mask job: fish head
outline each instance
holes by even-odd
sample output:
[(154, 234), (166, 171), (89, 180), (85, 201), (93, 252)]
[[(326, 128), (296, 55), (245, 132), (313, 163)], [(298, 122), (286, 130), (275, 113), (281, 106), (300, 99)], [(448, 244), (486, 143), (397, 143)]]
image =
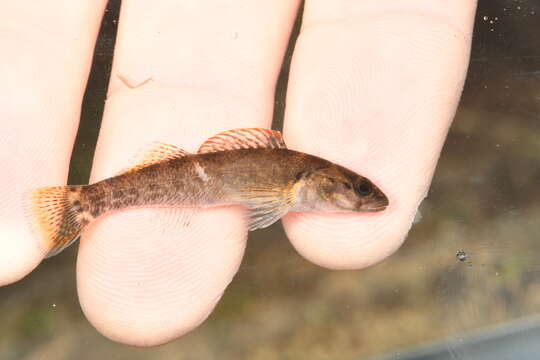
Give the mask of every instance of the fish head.
[(295, 206), (302, 211), (341, 212), (374, 212), (383, 210), (388, 206), (389, 201), (385, 194), (372, 182), (368, 179), (352, 171), (338, 165), (334, 165), (312, 171), (308, 171), (299, 176), (298, 184), (302, 184), (298, 194), (302, 206)]

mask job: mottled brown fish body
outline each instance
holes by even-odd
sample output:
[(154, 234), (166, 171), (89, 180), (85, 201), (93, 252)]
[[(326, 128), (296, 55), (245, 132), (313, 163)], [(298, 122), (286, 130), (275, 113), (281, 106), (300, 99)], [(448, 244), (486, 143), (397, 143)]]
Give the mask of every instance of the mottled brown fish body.
[(295, 181), (296, 176), (301, 172), (333, 165), (329, 162), (314, 156), (286, 149), (243, 149), (215, 153), (195, 154), (146, 167), (137, 171), (113, 177), (82, 188), (80, 199), (83, 211), (88, 211), (91, 217), (95, 218), (108, 211), (136, 206), (155, 205), (197, 206), (202, 207), (237, 203), (240, 190), (260, 184), (281, 188)]
[(118, 175), (90, 185), (46, 188), (39, 189), (32, 195), (33, 213), (37, 219), (37, 228), (46, 240), (47, 251), (52, 256), (70, 244), (89, 222), (110, 211), (132, 207), (161, 205), (170, 206), (208, 207), (219, 205), (244, 205), (249, 211), (249, 230), (267, 227), (289, 211), (319, 211), (326, 212), (379, 211), (388, 205), (388, 201), (382, 192), (367, 179), (345, 168), (318, 157), (287, 149), (279, 133), (264, 129), (238, 129), (218, 134), (203, 144), (198, 154), (190, 154), (171, 145), (161, 144), (150, 150), (142, 163)]

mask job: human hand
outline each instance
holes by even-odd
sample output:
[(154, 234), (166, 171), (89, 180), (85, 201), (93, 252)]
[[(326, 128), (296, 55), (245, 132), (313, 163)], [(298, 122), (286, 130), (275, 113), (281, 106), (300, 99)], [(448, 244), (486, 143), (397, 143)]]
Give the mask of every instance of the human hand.
[[(399, 247), (426, 192), (461, 91), (468, 61), (475, 1), (391, 1), (368, 3), (313, 0), (306, 2), (301, 35), (296, 44), (288, 90), (284, 135), (289, 148), (321, 156), (371, 178), (390, 198), (390, 207), (383, 213), (352, 215), (289, 214), (284, 220), (285, 230), (298, 251), (310, 261), (331, 268), (358, 269), (382, 260)], [(243, 127), (270, 127), (275, 84), (299, 1), (262, 1), (246, 3), (227, 1), (163, 1), (151, 4), (140, 1), (124, 2), (106, 107), (93, 167), (92, 182), (108, 177), (129, 165), (134, 153), (156, 139), (194, 151), (206, 138), (222, 130)], [(156, 345), (184, 334), (205, 319), (238, 269), (245, 248), (246, 230), (241, 216), (233, 209), (219, 208), (192, 215), (173, 209), (135, 209), (105, 216), (90, 226), (81, 239), (77, 267), (79, 297), (86, 316), (101, 333), (117, 341), (139, 345)], [(0, 283), (8, 284), (24, 276), (43, 260), (27, 224), (21, 196), (36, 187), (64, 184), (95, 37), (105, 2), (73, 3), (56, 0), (39, 9), (39, 5), (16, 2), (5, 5), (3, 24), (9, 24), (3, 38), (5, 53), (13, 56), (3, 59), (4, 136), (0, 144), (4, 171), (0, 212)]]

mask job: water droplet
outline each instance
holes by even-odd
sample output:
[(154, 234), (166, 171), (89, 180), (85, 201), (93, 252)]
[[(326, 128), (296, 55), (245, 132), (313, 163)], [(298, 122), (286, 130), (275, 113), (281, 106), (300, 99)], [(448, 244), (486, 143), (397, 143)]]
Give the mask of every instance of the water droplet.
[(462, 262), (466, 260), (468, 256), (468, 255), (465, 251), (461, 250), (459, 250), (456, 254), (456, 258), (460, 261)]
[(516, 8), (517, 10), (521, 10), (521, 6), (517, 6)]
[(485, 21), (489, 20), (489, 17), (488, 16), (484, 16), (483, 19)]
[(531, 12), (531, 15), (535, 15), (536, 13), (533, 9)]
[(56, 308), (57, 305), (54, 303), (52, 304), (52, 308)]

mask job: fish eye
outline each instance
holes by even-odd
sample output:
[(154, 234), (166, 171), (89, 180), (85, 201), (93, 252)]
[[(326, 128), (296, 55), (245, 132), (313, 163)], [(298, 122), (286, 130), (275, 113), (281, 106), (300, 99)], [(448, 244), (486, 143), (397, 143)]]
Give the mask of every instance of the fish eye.
[(372, 190), (370, 186), (364, 183), (361, 183), (356, 186), (356, 190), (358, 194), (362, 195), (366, 195), (370, 194)]

